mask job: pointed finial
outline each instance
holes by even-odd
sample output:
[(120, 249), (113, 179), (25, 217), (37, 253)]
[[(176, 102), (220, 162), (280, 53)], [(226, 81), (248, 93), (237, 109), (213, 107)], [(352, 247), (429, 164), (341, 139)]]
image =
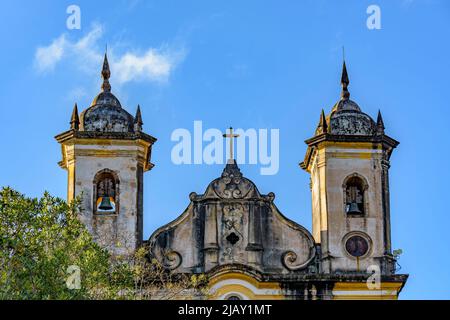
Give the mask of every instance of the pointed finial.
[(103, 79), (102, 90), (104, 92), (109, 92), (111, 91), (111, 87), (109, 82), (110, 74), (109, 61), (108, 63), (107, 53), (105, 52), (102, 70), (101, 74)]
[(77, 103), (75, 103), (72, 114), (70, 124), (72, 130), (78, 130), (79, 128), (80, 120), (79, 122), (78, 112)]
[(322, 109), (321, 113), (320, 120), (318, 128), (318, 133), (321, 134), (323, 133), (327, 133), (328, 129), (328, 126), (324, 110)]
[(140, 105), (138, 105), (136, 114), (134, 122), (135, 130), (136, 131), (142, 131), (142, 126), (143, 124), (142, 117), (140, 109)]
[(345, 60), (344, 59), (343, 64), (341, 79), (341, 87), (342, 85), (341, 99), (349, 99), (350, 95), (349, 90), (348, 92), (349, 79), (346, 66)]
[(384, 134), (384, 130), (385, 128), (384, 124), (380, 110), (378, 110), (377, 123), (377, 133), (380, 134)]

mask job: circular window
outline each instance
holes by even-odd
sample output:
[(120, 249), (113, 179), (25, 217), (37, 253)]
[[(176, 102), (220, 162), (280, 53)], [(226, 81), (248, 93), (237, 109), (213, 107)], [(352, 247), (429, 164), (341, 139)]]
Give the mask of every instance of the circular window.
[(225, 300), (240, 300), (242, 299), (238, 296), (236, 295), (232, 295), (226, 298), (228, 299)]
[(354, 235), (349, 238), (345, 243), (345, 247), (348, 253), (354, 257), (361, 257), (367, 254), (367, 253), (369, 249), (369, 244), (367, 240), (363, 237), (358, 235)]

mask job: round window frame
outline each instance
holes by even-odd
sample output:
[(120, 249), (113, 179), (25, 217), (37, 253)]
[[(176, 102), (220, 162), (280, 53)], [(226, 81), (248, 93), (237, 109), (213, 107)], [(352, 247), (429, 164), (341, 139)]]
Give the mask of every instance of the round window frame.
[[(227, 294), (223, 297), (223, 300), (236, 301), (248, 300), (248, 298), (244, 296), (240, 293), (235, 292), (231, 292)], [(238, 300), (234, 299), (230, 300), (228, 299), (232, 297), (240, 298)]]
[[(366, 258), (371, 255), (373, 247), (373, 243), (371, 238), (370, 237), (370, 236), (363, 232), (359, 231), (353, 231), (348, 233), (343, 237), (342, 242), (342, 248), (346, 256), (350, 258), (355, 260), (359, 259), (360, 260)], [(367, 252), (364, 255), (357, 257), (348, 252), (347, 247), (347, 241), (354, 236), (359, 236), (363, 238), (367, 242), (368, 246)]]

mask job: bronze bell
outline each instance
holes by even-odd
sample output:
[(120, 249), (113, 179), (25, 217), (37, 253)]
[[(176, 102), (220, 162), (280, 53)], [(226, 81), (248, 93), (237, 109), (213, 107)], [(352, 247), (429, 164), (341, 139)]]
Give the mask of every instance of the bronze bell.
[(99, 208), (101, 210), (109, 211), (113, 209), (112, 204), (111, 206), (110, 198), (108, 197), (102, 197), (102, 199)]
[(360, 214), (362, 213), (359, 208), (357, 203), (356, 202), (352, 202), (352, 204), (351, 202), (348, 208), (347, 213), (352, 214)]

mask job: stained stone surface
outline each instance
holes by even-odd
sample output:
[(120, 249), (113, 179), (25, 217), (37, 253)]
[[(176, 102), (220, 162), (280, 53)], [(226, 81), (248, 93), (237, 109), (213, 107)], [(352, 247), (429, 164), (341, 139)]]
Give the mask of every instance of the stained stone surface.
[(333, 108), (328, 118), (329, 128), (329, 133), (337, 135), (359, 135), (368, 136), (376, 134), (376, 124), (370, 116), (362, 112), (357, 104), (353, 101), (349, 99), (345, 99), (339, 101)]
[(105, 132), (133, 132), (134, 118), (126, 110), (122, 108), (118, 99), (110, 92), (101, 92), (93, 101), (90, 107), (83, 112), (80, 117), (81, 127), (80, 129), (84, 131)]
[(191, 193), (190, 197), (191, 201), (185, 212), (174, 221), (158, 229), (150, 238), (151, 255), (157, 258), (167, 267), (178, 272), (207, 272), (215, 267), (232, 264), (249, 266), (264, 273), (285, 274), (292, 272), (316, 272), (315, 266), (317, 253), (313, 237), (306, 229), (285, 217), (279, 212), (274, 203), (274, 194), (261, 195), (253, 182), (244, 177), (234, 161), (227, 164), (220, 178), (216, 179), (210, 183), (203, 195)]

